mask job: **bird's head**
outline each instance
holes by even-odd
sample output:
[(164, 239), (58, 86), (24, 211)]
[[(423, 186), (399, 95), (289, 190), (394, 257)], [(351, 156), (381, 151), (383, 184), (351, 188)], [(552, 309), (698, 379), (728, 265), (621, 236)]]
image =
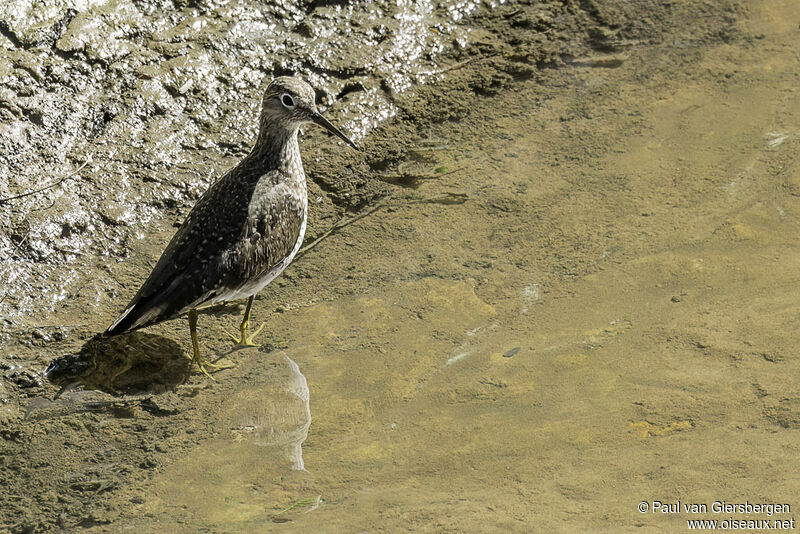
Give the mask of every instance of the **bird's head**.
[(343, 140), (352, 147), (357, 149), (356, 145), (338, 129), (319, 113), (315, 104), (315, 92), (309, 84), (297, 77), (282, 76), (274, 79), (267, 88), (263, 98), (261, 115), (262, 128), (270, 124), (278, 124), (287, 128), (296, 128), (303, 124), (311, 122), (320, 125)]

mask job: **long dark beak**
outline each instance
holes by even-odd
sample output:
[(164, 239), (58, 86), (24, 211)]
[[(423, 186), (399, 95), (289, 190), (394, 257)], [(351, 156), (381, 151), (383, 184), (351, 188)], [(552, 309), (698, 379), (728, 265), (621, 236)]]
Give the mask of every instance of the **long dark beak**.
[(346, 136), (337, 128), (318, 112), (314, 112), (312, 115), (312, 120), (317, 124), (323, 127), (346, 142), (350, 146), (358, 151), (358, 148), (356, 144)]

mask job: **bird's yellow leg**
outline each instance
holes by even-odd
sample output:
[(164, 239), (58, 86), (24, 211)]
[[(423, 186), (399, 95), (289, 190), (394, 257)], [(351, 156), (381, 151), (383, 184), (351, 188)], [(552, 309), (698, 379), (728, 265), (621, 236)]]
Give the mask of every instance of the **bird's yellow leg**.
[(264, 326), (264, 323), (250, 336), (247, 335), (247, 330), (249, 323), (252, 304), (254, 300), (254, 296), (250, 296), (248, 299), (242, 322), (240, 326), (240, 334), (238, 338), (234, 334), (229, 334), (236, 344), (236, 347), (250, 347), (259, 346), (253, 342), (254, 338), (260, 333)]
[(197, 321), (198, 315), (196, 310), (193, 309), (188, 312), (188, 316), (193, 353), (192, 362), (196, 363), (203, 374), (205, 374), (208, 378), (213, 379), (206, 369), (206, 366), (214, 368), (218, 366), (207, 362), (200, 356), (199, 345), (197, 335)]

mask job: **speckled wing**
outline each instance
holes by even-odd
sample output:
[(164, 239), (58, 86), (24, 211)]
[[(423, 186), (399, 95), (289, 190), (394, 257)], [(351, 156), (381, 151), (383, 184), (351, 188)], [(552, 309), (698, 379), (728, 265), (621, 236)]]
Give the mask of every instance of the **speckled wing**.
[(233, 299), (254, 279), (273, 270), (291, 253), (297, 241), (304, 218), (305, 204), (299, 210), (295, 192), (285, 184), (279, 171), (273, 171), (251, 181), (242, 180), (235, 168), (211, 186), (195, 206), (170, 242), (150, 275), (123, 313), (105, 332), (111, 336), (170, 319), (202, 305)]
[(223, 272), (227, 274), (222, 278), (220, 291), (212, 298), (212, 303), (249, 297), (259, 291), (286, 268), (297, 252), (301, 243), (305, 229), (306, 206), (306, 191), (283, 181), (262, 180), (253, 193), (248, 209), (248, 225), (243, 237), (238, 244), (223, 255)]

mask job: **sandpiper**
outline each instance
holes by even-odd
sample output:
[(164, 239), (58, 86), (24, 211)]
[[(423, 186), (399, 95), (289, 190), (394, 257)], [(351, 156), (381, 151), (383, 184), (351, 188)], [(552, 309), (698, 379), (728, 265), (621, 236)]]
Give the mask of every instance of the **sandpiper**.
[(213, 366), (201, 357), (197, 337), (197, 310), (218, 303), (248, 298), (238, 338), (232, 335), (238, 346), (253, 346), (253, 339), (264, 325), (249, 337), (247, 332), (254, 296), (286, 268), (300, 249), (307, 224), (307, 188), (298, 142), (298, 131), (301, 125), (312, 122), (322, 126), (356, 149), (355, 144), (318, 112), (312, 87), (297, 77), (278, 77), (271, 82), (263, 96), (258, 137), (250, 153), (237, 165), (212, 184), (190, 212), (164, 251), (152, 272), (120, 316), (106, 331), (106, 335), (116, 335), (188, 314), (194, 361), (207, 376), (206, 366)]

